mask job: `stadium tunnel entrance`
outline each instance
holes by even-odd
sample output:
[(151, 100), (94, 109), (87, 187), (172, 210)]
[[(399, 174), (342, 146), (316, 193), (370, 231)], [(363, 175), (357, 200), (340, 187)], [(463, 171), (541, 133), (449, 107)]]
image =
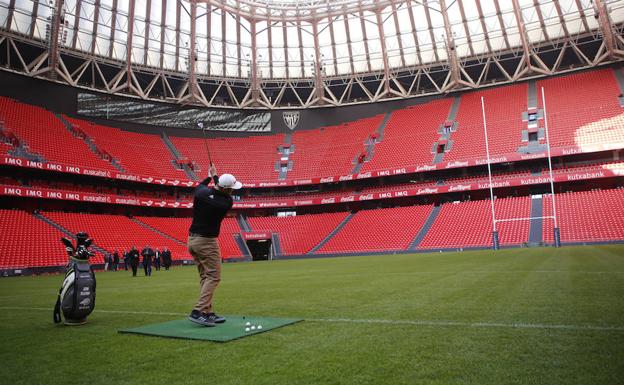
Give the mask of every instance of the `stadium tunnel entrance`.
[(241, 233), (243, 238), (251, 255), (253, 261), (265, 260), (269, 260), (272, 256), (272, 233), (269, 231), (256, 231), (252, 232)]
[(269, 260), (271, 255), (271, 248), (272, 244), (271, 239), (261, 239), (259, 240), (247, 240), (246, 243), (249, 250), (251, 254), (253, 262), (254, 261)]

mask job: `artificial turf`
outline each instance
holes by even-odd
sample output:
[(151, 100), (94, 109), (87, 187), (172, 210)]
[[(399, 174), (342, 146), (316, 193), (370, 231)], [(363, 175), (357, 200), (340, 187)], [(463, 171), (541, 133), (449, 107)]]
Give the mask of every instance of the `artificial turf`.
[(291, 384), (624, 384), (624, 245), (522, 249), (513, 250), (356, 257), (225, 264), (215, 307), (219, 313), (306, 319), (294, 325), (225, 344), (118, 334), (118, 329), (183, 318), (190, 310), (199, 291), (196, 269), (184, 267), (133, 278), (126, 271), (98, 273), (97, 306), (86, 326), (69, 327), (52, 324), (52, 308), (62, 279), (61, 275), (0, 279), (0, 377), (5, 384)]

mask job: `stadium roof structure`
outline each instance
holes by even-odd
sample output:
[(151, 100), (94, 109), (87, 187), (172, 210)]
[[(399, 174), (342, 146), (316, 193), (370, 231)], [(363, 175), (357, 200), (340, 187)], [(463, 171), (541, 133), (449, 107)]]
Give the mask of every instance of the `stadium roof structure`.
[(510, 82), (611, 63), (624, 59), (624, 0), (300, 0), (0, 0), (0, 66), (5, 69), (112, 94), (209, 107), (268, 109), (337, 106), (437, 94)]

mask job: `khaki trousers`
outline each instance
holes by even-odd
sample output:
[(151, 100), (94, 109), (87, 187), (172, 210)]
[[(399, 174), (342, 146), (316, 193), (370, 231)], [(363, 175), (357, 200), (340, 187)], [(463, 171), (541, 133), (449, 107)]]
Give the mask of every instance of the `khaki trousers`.
[(188, 248), (189, 252), (193, 257), (197, 264), (200, 280), (200, 294), (199, 299), (194, 309), (206, 313), (212, 313), (213, 299), (214, 293), (220, 281), (221, 269), (221, 257), (220, 250), (217, 238), (212, 238), (193, 236), (189, 236), (188, 241)]

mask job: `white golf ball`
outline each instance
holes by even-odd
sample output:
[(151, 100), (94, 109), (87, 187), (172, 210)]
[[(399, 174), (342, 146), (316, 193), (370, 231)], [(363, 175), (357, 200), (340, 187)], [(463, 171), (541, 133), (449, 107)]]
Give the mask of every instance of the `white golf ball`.
[(250, 322), (246, 322), (245, 326), (246, 325), (247, 326), (251, 326), (251, 323)]
[(249, 332), (250, 330), (249, 326), (248, 328), (247, 326), (245, 329), (245, 332)]
[(256, 327), (252, 325), (250, 329), (253, 330), (257, 329), (256, 328)]
[(263, 329), (262, 328), (262, 325), (258, 325), (257, 328), (259, 330)]

